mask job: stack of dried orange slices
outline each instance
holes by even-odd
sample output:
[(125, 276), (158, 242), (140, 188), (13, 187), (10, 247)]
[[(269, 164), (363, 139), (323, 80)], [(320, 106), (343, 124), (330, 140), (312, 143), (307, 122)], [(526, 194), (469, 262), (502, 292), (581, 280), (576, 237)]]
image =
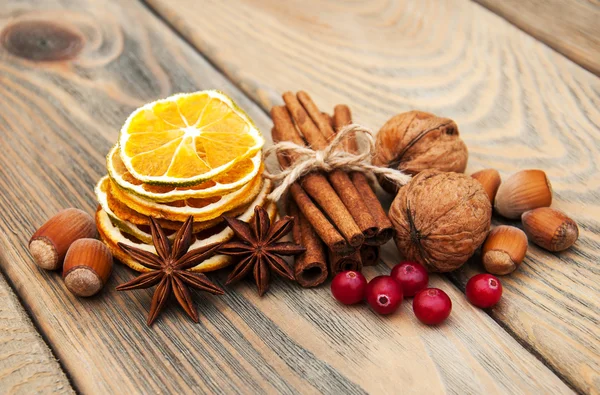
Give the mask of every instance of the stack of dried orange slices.
[[(262, 178), (263, 166), (261, 152), (264, 140), (248, 116), (226, 95), (217, 91), (203, 91), (194, 93), (177, 95), (145, 105), (133, 112), (122, 127), (117, 145), (107, 155), (108, 175), (99, 180), (95, 190), (99, 203), (96, 220), (100, 236), (118, 259), (136, 271), (149, 271), (118, 249), (119, 242), (155, 253), (150, 232), (150, 217), (157, 219), (161, 226), (172, 231), (171, 237), (189, 216), (193, 216), (194, 240), (190, 250), (210, 244), (228, 241), (234, 234), (222, 221), (222, 215), (234, 216), (244, 221), (251, 221), (256, 204), (265, 207), (272, 218), (276, 215), (276, 205), (266, 199), (272, 188), (271, 181)], [(190, 270), (197, 271), (212, 271), (231, 264), (230, 256), (216, 255)]]

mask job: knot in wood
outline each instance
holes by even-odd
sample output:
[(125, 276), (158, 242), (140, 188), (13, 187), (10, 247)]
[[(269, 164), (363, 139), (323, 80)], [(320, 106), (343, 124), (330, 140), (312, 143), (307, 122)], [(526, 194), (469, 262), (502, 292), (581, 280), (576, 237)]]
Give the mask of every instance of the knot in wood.
[(16, 56), (33, 61), (48, 62), (69, 60), (75, 58), (81, 51), (84, 45), (85, 41), (82, 35), (78, 32), (70, 27), (49, 21), (37, 20), (28, 20), (24, 21), (19, 21), (9, 25), (3, 30), (0, 36), (0, 43), (7, 51)]

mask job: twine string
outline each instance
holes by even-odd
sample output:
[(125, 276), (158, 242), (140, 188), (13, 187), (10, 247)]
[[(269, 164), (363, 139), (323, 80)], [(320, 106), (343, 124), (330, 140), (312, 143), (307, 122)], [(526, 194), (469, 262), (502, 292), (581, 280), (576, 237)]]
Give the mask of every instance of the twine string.
[[(375, 139), (372, 131), (365, 127), (357, 124), (350, 124), (341, 129), (327, 147), (322, 150), (316, 150), (287, 141), (279, 142), (265, 151), (265, 160), (273, 154), (293, 154), (299, 158), (287, 168), (281, 170), (277, 173), (271, 173), (266, 169), (264, 176), (275, 181), (281, 181), (280, 185), (274, 189), (268, 197), (274, 201), (279, 200), (291, 186), (295, 182), (308, 173), (318, 170), (330, 172), (336, 168), (348, 172), (355, 171), (383, 176), (395, 184), (401, 186), (409, 182), (411, 177), (399, 170), (371, 165), (371, 159), (375, 151)], [(356, 154), (347, 152), (343, 148), (343, 141), (353, 135), (362, 135), (369, 143), (361, 149)]]

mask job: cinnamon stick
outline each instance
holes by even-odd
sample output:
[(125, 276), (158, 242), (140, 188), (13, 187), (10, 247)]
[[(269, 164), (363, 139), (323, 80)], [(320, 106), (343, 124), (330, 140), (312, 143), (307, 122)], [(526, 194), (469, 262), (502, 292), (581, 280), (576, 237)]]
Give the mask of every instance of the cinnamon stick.
[[(380, 245), (384, 244), (394, 236), (395, 231), (388, 217), (379, 200), (369, 184), (369, 182), (365, 174), (358, 172), (351, 172), (350, 175), (352, 182), (361, 195), (369, 210), (371, 215), (379, 226), (379, 231), (376, 236), (365, 240), (365, 244)], [(352, 123), (352, 119), (350, 109), (345, 105), (337, 105), (334, 109), (334, 117), (333, 115), (335, 129), (338, 131), (345, 126)], [(350, 152), (357, 152), (357, 140), (353, 137), (346, 141), (346, 145)]]
[(343, 237), (339, 233), (323, 213), (314, 203), (298, 183), (294, 183), (290, 188), (290, 194), (304, 216), (310, 223), (323, 242), (333, 251), (341, 255), (347, 255), (357, 250), (355, 247), (349, 245)]
[[(348, 254), (353, 252), (355, 248), (350, 246), (329, 220), (315, 204), (298, 183), (294, 183), (290, 188), (290, 195), (299, 207), (304, 217), (310, 222), (321, 239), (330, 249), (340, 254)], [(285, 168), (289, 167), (291, 159), (283, 153), (279, 153), (278, 158), (281, 167)], [(276, 142), (284, 140), (280, 130), (274, 127), (272, 131), (273, 140)], [(314, 174), (315, 178), (314, 183), (328, 183), (326, 179), (320, 174)]]
[[(348, 106), (344, 105), (338, 105), (334, 107), (334, 114), (332, 120), (336, 133), (343, 127), (351, 123), (352, 118), (350, 110)], [(344, 140), (345, 148), (347, 152), (354, 153), (358, 152), (358, 146), (356, 140), (353, 136), (350, 136)]]
[[(364, 241), (364, 237), (348, 210), (325, 176), (319, 173), (310, 173), (302, 179), (301, 184), (302, 188), (309, 194), (331, 220), (351, 247), (359, 247)], [(290, 141), (303, 146), (304, 142), (296, 129), (288, 111), (285, 107), (276, 106), (271, 109), (271, 116), (275, 126), (274, 131), (278, 134), (273, 140), (280, 141)], [(300, 209), (306, 216), (317, 232), (321, 235), (320, 230), (324, 223), (316, 222), (317, 218), (312, 216), (305, 212), (301, 202), (296, 201)], [(331, 248), (330, 244), (326, 239), (322, 237), (323, 241)], [(295, 158), (289, 157), (293, 161)], [(316, 132), (320, 133), (317, 128)]]
[[(321, 150), (327, 147), (329, 141), (334, 138), (335, 133), (328, 118), (325, 118), (309, 95), (303, 91), (299, 91), (295, 97), (291, 92), (284, 93), (283, 97), (285, 102), (309, 144), (316, 150)], [(346, 207), (360, 230), (366, 238), (372, 238), (378, 233), (379, 229), (374, 219), (371, 215), (360, 194), (353, 184), (348, 174), (341, 170), (334, 170), (328, 174), (328, 178), (331, 184)]]
[(293, 201), (289, 201), (288, 213), (295, 218), (293, 229), (293, 238), (295, 243), (304, 246), (307, 250), (303, 253), (295, 257), (294, 273), (296, 281), (303, 287), (314, 287), (320, 285), (327, 279), (329, 272), (325, 252), (325, 247), (312, 227)]
[(362, 196), (368, 207), (371, 213), (375, 218), (380, 227), (379, 233), (375, 237), (365, 240), (365, 244), (376, 245), (382, 245), (389, 241), (395, 235), (395, 230), (388, 217), (379, 200), (371, 187), (367, 178), (363, 173), (357, 172), (352, 172), (350, 176), (353, 183)]
[(330, 269), (332, 276), (334, 276), (343, 271), (351, 270), (358, 271), (362, 271), (363, 265), (361, 259), (360, 250), (356, 250), (353, 254), (345, 256), (340, 255), (333, 252), (329, 250), (329, 255)]
[(371, 245), (363, 244), (360, 250), (361, 260), (364, 266), (373, 266), (377, 264), (379, 260), (380, 252), (380, 247), (375, 245)]
[(329, 123), (329, 124), (333, 129), (334, 125), (334, 122), (333, 117), (329, 114), (325, 112), (321, 112), (322, 116), (323, 117), (325, 122)]

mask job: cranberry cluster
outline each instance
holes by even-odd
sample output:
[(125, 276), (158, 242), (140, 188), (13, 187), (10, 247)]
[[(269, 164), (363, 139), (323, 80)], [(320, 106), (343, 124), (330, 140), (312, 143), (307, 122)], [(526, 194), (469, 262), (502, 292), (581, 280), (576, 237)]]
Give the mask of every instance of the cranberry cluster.
[[(437, 325), (446, 320), (450, 314), (452, 307), (452, 302), (445, 292), (437, 288), (427, 288), (429, 279), (426, 269), (418, 263), (409, 261), (400, 263), (393, 268), (390, 275), (377, 276), (368, 282), (362, 273), (355, 271), (347, 271), (337, 274), (331, 284), (331, 290), (334, 298), (344, 304), (356, 304), (365, 299), (374, 311), (380, 314), (390, 314), (396, 311), (405, 297), (413, 297), (413, 310), (417, 318), (426, 325)], [(469, 280), (466, 287), (466, 297), (473, 305), (483, 308), (491, 307), (498, 302), (502, 294), (502, 287), (500, 281), (494, 276), (487, 274), (478, 274)]]

